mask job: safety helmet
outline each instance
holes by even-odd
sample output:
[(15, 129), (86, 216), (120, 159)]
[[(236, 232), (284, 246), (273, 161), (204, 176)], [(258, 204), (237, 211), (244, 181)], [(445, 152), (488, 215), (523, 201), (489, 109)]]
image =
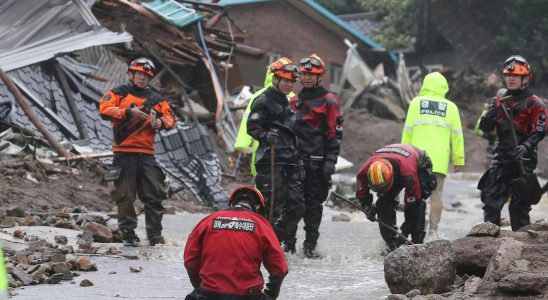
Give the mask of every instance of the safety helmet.
[(265, 202), (261, 192), (257, 189), (250, 186), (241, 186), (233, 191), (230, 196), (228, 202), (229, 207), (238, 203), (240, 199), (245, 198), (250, 200), (255, 204), (260, 206), (259, 210), (265, 207)]
[(274, 73), (274, 75), (278, 77), (283, 78), (290, 80), (295, 81), (299, 78), (299, 72), (297, 67), (288, 57), (283, 57), (273, 62), (270, 66), (270, 72)]
[(514, 75), (526, 76), (531, 75), (530, 66), (528, 62), (523, 56), (517, 55), (513, 55), (511, 56), (505, 60), (503, 70), (503, 75), (509, 74)]
[(299, 70), (300, 72), (304, 72), (316, 74), (321, 76), (321, 75), (325, 74), (326, 68), (325, 69), (325, 64), (323, 61), (317, 54), (314, 53), (309, 56), (305, 58), (302, 59), (299, 64)]
[(150, 59), (143, 57), (134, 60), (129, 64), (128, 71), (139, 71), (144, 73), (151, 77), (154, 77), (156, 73), (156, 69), (154, 64)]
[(393, 183), (393, 168), (391, 163), (385, 159), (381, 158), (373, 161), (370, 165), (368, 171), (369, 185), (370, 189), (376, 192), (387, 192), (392, 187)]

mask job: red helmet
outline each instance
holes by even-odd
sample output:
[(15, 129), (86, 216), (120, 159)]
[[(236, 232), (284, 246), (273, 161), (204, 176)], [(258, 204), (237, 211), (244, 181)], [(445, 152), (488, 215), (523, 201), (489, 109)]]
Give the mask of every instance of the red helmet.
[(393, 184), (393, 168), (391, 163), (387, 159), (381, 158), (373, 161), (370, 165), (368, 171), (369, 185), (370, 189), (376, 192), (386, 192), (390, 190)]
[(265, 202), (261, 192), (257, 189), (250, 186), (241, 186), (233, 191), (230, 196), (228, 201), (228, 205), (231, 206), (238, 203), (240, 199), (245, 198), (251, 200), (256, 204), (260, 206), (259, 210), (265, 207)]
[(509, 74), (513, 75), (526, 76), (531, 75), (530, 66), (528, 62), (523, 56), (517, 55), (513, 55), (506, 59), (504, 63), (503, 71), (503, 75)]
[(316, 74), (321, 76), (321, 75), (325, 74), (326, 71), (325, 64), (321, 58), (316, 54), (312, 54), (308, 57), (302, 59), (299, 64), (299, 70), (300, 72), (304, 72)]
[(156, 69), (153, 62), (149, 59), (144, 57), (139, 58), (134, 60), (129, 64), (128, 71), (137, 71), (142, 72), (146, 74), (151, 77), (154, 77), (156, 73)]
[(299, 78), (299, 72), (296, 65), (287, 57), (282, 57), (271, 64), (269, 70), (276, 76), (290, 80), (295, 81)]

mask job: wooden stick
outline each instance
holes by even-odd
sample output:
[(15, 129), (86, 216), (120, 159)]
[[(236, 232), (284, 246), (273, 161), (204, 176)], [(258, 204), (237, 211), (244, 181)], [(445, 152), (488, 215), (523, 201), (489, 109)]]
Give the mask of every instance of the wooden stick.
[(108, 157), (113, 156), (113, 152), (111, 151), (105, 151), (107, 152), (94, 153), (90, 154), (74, 155), (70, 157), (58, 157), (50, 159), (51, 161), (56, 162), (72, 161), (77, 160), (86, 160), (91, 159)]
[(8, 89), (13, 95), (29, 119), (38, 130), (43, 134), (45, 138), (50, 144), (57, 153), (67, 158), (72, 155), (59, 143), (55, 137), (40, 120), (30, 105), (27, 99), (22, 95), (9, 76), (9, 75), (4, 72), (2, 68), (0, 68), (0, 77), (6, 85)]

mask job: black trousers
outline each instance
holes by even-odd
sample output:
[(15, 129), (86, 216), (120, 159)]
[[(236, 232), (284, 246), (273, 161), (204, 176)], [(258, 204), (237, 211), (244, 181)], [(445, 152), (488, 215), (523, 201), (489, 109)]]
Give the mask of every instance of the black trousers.
[[(402, 234), (406, 236), (410, 234), (413, 243), (419, 244), (423, 242), (425, 235), (425, 221), (426, 203), (422, 201), (411, 203), (406, 203), (404, 210), (404, 222), (401, 227)], [(397, 226), (396, 211), (399, 204), (398, 195), (402, 188), (396, 188), (388, 193), (378, 195), (379, 197), (376, 203), (377, 214), (378, 220), (392, 227), (397, 230)], [(383, 239), (389, 247), (403, 243), (394, 232), (379, 224), (380, 233)]]
[(162, 226), (161, 222), (164, 214), (164, 208), (162, 204), (162, 200), (166, 199), (165, 187), (164, 182), (165, 176), (162, 170), (157, 164), (153, 155), (134, 153), (114, 153), (113, 167), (121, 168), (121, 172), (119, 178), (114, 181), (116, 190), (111, 192), (111, 196), (118, 207), (118, 226), (124, 235), (134, 235), (134, 230), (137, 226), (137, 217), (134, 205), (137, 195), (144, 205), (145, 211), (146, 231), (149, 239), (161, 236)]
[(246, 295), (248, 296), (229, 294), (219, 293), (205, 290), (200, 288), (194, 290), (189, 294), (185, 298), (185, 300), (267, 300), (272, 299), (262, 293), (257, 295)]
[[(323, 160), (304, 160), (305, 176), (303, 181), (305, 208), (303, 220), (304, 220), (305, 239), (302, 246), (314, 249), (320, 236), (319, 229), (321, 223), (323, 211), (323, 203), (326, 199), (330, 188), (330, 178), (326, 178), (322, 172)], [(294, 231), (289, 233), (285, 241), (288, 244), (296, 244), (296, 233), (298, 228), (296, 227)]]
[[(511, 200), (509, 206), (509, 211), (512, 230), (515, 231), (526, 225), (530, 224), (530, 218), (529, 213), (531, 209), (531, 205), (527, 204), (524, 200), (520, 192), (512, 188), (512, 179), (519, 177), (519, 168), (517, 164), (500, 164), (494, 163), (484, 174), (478, 183), (478, 187), (481, 191), (481, 200), (484, 204), (483, 208), (484, 212), (484, 221), (493, 223), (500, 226), (501, 212), (503, 207), (510, 196)], [(535, 166), (530, 164), (525, 164), (526, 172), (532, 173)]]
[[(304, 201), (302, 180), (304, 172), (301, 167), (290, 165), (275, 165), (275, 186), (274, 188), (275, 194), (273, 216), (274, 222), (273, 227), (279, 241), (283, 243), (290, 232), (295, 232), (299, 222), (304, 214), (305, 206)], [(269, 165), (256, 165), (257, 173), (255, 182), (257, 187), (260, 191), (265, 199), (266, 207), (264, 214), (268, 219), (270, 210), (271, 192), (271, 174)]]

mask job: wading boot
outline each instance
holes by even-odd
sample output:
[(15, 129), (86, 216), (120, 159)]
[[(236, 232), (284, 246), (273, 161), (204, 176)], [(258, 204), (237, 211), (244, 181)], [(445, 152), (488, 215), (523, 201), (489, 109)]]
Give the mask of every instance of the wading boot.
[(283, 249), (284, 252), (286, 253), (295, 254), (296, 252), (296, 248), (295, 243), (288, 243), (284, 242)]
[(134, 232), (127, 232), (123, 233), (123, 245), (127, 247), (138, 247), (139, 245), (140, 240)]
[(303, 247), (303, 252), (306, 258), (312, 259), (316, 259), (321, 257), (315, 250), (315, 248), (307, 246)]
[(151, 246), (155, 246), (157, 244), (165, 244), (165, 240), (164, 240), (163, 236), (159, 235), (161, 236), (150, 237), (148, 238), (150, 247)]

